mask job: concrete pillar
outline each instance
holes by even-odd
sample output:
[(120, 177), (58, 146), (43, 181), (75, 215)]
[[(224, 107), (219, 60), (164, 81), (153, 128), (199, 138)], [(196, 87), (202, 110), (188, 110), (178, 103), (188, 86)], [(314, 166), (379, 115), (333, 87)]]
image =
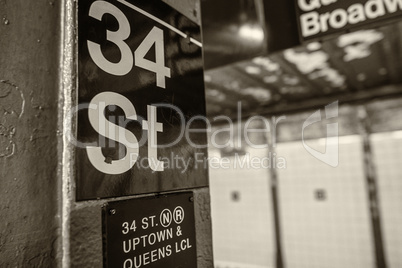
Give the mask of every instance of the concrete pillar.
[[(75, 45), (77, 37), (76, 13), (77, 3), (73, 1), (14, 1), (0, 0), (0, 34), (0, 199), (0, 267), (102, 267), (102, 217), (101, 208), (105, 203), (116, 199), (93, 200), (76, 202), (75, 195), (74, 147), (68, 142), (65, 132), (77, 129), (74, 122), (68, 119), (67, 114), (76, 103), (76, 50)], [(208, 187), (190, 190), (194, 192), (198, 268), (213, 267), (209, 191)], [(199, 23), (199, 1), (170, 1), (172, 6), (189, 17), (194, 21)], [(124, 198), (141, 198), (147, 195), (138, 195)]]
[(60, 233), (60, 177), (58, 173), (58, 158), (61, 130), (58, 126), (59, 80), (60, 10), (60, 1), (12, 1), (0, 0), (0, 7), (0, 150), (0, 267), (56, 267), (60, 258), (60, 250), (58, 246), (61, 240)]

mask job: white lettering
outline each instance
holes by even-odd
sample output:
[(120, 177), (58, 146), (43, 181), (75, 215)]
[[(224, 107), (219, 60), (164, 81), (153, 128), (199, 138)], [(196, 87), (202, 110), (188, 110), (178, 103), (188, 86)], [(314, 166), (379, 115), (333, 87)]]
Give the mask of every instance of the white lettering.
[(141, 254), (139, 259), (138, 257), (138, 262), (139, 262), (137, 265), (137, 257), (134, 257), (134, 262), (135, 268), (137, 268), (141, 267), (142, 263), (142, 259), (141, 256), (142, 256)]
[(328, 12), (326, 13), (325, 13), (321, 15), (320, 16), (320, 20), (321, 32), (325, 32), (328, 31), (328, 21), (330, 17), (331, 14)]
[(298, 4), (300, 8), (304, 11), (311, 11), (315, 9), (317, 9), (321, 7), (320, 1), (318, 0), (298, 0)]
[(127, 253), (131, 251), (131, 242), (132, 240), (131, 239), (127, 241), (129, 246), (127, 250), (126, 247), (126, 241), (123, 241), (123, 250), (126, 254)]
[(148, 222), (148, 218), (146, 217), (145, 216), (142, 220), (142, 229), (145, 230), (147, 229), (149, 225)]
[(130, 251), (134, 251), (138, 248), (137, 246), (139, 245), (145, 248), (145, 247), (159, 243), (173, 238), (173, 230), (174, 229), (170, 228), (169, 229), (165, 229), (160, 231), (139, 237), (136, 237), (123, 242), (123, 249), (124, 253), (129, 253)]
[(144, 265), (146, 265), (150, 263), (149, 258), (149, 252), (147, 252), (143, 254), (143, 261)]
[(140, 241), (140, 238), (137, 237), (133, 239), (133, 250), (135, 250), (137, 245), (139, 245)]
[[(128, 98), (120, 94), (112, 92), (103, 92), (95, 96), (91, 101), (88, 111), (88, 116), (92, 127), (103, 137), (110, 139), (112, 145), (116, 141), (126, 147), (126, 154), (121, 156), (119, 160), (108, 159), (103, 155), (101, 146), (87, 146), (87, 153), (90, 161), (94, 167), (103, 173), (116, 175), (126, 172), (132, 168), (138, 159), (139, 153), (139, 144), (137, 139), (133, 133), (121, 126), (114, 124), (105, 117), (104, 112), (105, 108), (110, 105), (115, 105), (120, 107), (124, 112), (127, 119), (123, 123), (124, 126), (131, 120), (137, 120), (137, 116), (135, 108)], [(164, 163), (158, 160), (157, 149), (157, 132), (163, 132), (163, 124), (157, 121), (157, 115), (156, 107), (151, 105), (147, 105), (147, 117), (148, 121), (143, 120), (143, 129), (148, 131), (148, 159), (149, 167), (154, 171), (164, 171)]]
[(387, 9), (389, 13), (393, 13), (397, 11), (399, 6), (399, 10), (401, 10), (402, 8), (402, 0), (383, 0)]
[(154, 245), (156, 241), (156, 237), (155, 233), (151, 233), (148, 238), (148, 241), (149, 245)]
[(157, 257), (156, 259), (157, 255), (157, 250), (153, 250), (152, 252), (151, 250), (151, 262), (153, 262), (157, 261)]
[(319, 15), (317, 12), (309, 12), (311, 13), (307, 13), (300, 16), (301, 24), (302, 35), (305, 37), (311, 36), (319, 33), (320, 32)]
[(332, 27), (338, 29), (344, 27), (348, 22), (348, 15), (346, 11), (342, 9), (338, 9), (334, 10), (330, 17), (330, 18), (329, 22)]
[[(163, 247), (152, 250), (133, 257), (132, 259), (126, 259), (123, 264), (123, 268), (139, 268), (158, 261), (159, 260), (163, 259), (172, 255), (172, 245), (168, 245)], [(187, 248), (191, 248), (192, 247), (189, 243), (189, 241), (187, 241), (187, 245), (182, 245)]]
[[(94, 105), (95, 109), (88, 109), (88, 114), (89, 120), (93, 128), (101, 135), (112, 140), (118, 141), (118, 142), (126, 146), (126, 155), (121, 159), (107, 161), (103, 155), (101, 147), (87, 146), (87, 153), (90, 161), (94, 167), (103, 173), (108, 174), (121, 174), (131, 169), (135, 162), (131, 157), (132, 155), (138, 155), (139, 150), (138, 147), (138, 141), (134, 134), (126, 129), (107, 120), (104, 114), (104, 109), (110, 105), (117, 105), (123, 110), (128, 120), (137, 120), (136, 110), (130, 101), (125, 97), (119, 94), (112, 92), (104, 92), (95, 96), (91, 101), (90, 105)], [(106, 129), (108, 129), (109, 133), (106, 133)], [(128, 154), (130, 157), (126, 157)]]
[(348, 20), (350, 24), (355, 24), (366, 20), (366, 15), (365, 17), (364, 9), (363, 5), (359, 4), (354, 4), (349, 7), (348, 10), (349, 15)]
[[(124, 263), (123, 266), (123, 268), (132, 268), (133, 266), (133, 261), (131, 259), (127, 259)], [(127, 263), (129, 263), (129, 266), (127, 266)]]
[(337, 0), (321, 0), (322, 5), (326, 6), (331, 4), (337, 2)]
[(370, 0), (366, 3), (365, 7), (365, 11), (368, 18), (372, 19), (385, 15), (385, 11), (384, 7), (383, 0)]
[(183, 239), (180, 243), (176, 242), (175, 245), (175, 252), (178, 253), (182, 251), (186, 251), (184, 250), (189, 249), (193, 246), (190, 243), (189, 239), (187, 238), (188, 239)]
[(312, 1), (304, 0), (299, 0), (299, 5), (302, 10), (307, 12), (300, 15), (300, 25), (303, 38), (304, 37), (312, 36), (329, 31), (331, 29), (339, 29), (343, 28), (349, 24), (352, 25), (360, 23), (368, 20), (372, 20), (380, 18), (384, 16), (388, 13), (394, 13), (402, 10), (402, 0), (368, 0), (365, 4), (355, 3), (346, 8), (340, 8), (321, 14), (315, 10), (335, 2), (337, 0), (310, 0)]
[(164, 171), (163, 162), (157, 160), (157, 132), (163, 132), (163, 127), (162, 123), (157, 122), (156, 107), (148, 105), (147, 106), (147, 111), (148, 121), (144, 121), (143, 124), (143, 129), (148, 130), (148, 159), (150, 168), (154, 171)]

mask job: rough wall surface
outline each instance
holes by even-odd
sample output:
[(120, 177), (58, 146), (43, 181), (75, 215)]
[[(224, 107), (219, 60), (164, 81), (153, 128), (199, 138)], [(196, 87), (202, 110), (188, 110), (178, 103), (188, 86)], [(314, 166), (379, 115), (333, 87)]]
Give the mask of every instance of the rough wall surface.
[[(14, 0), (0, 0), (0, 101), (0, 267), (60, 267), (60, 254), (59, 207), (61, 196), (59, 189), (61, 179), (58, 175), (58, 141), (62, 134), (58, 129), (59, 64), (60, 60), (59, 50), (60, 30), (60, 2), (51, 0), (28, 1)], [(102, 267), (101, 205), (106, 201), (74, 202), (71, 214), (71, 267)], [(198, 268), (212, 268), (212, 247), (209, 196), (208, 188), (194, 190), (196, 221)]]
[(57, 217), (58, 205), (57, 151), (58, 65), (59, 29), (60, 13), (59, 3), (52, 0), (28, 1), (17, 0), (13, 1), (0, 0), (0, 169), (0, 267), (56, 267), (58, 221)]
[[(72, 206), (70, 223), (70, 255), (71, 267), (103, 267), (102, 240), (102, 206), (109, 201), (114, 201), (117, 199), (106, 199), (104, 200), (99, 200), (79, 202), (72, 202)], [(210, 212), (210, 201), (209, 188), (205, 188), (192, 189), (194, 196), (194, 209), (196, 225), (197, 257), (198, 268), (213, 268), (212, 238), (212, 232)], [(179, 1), (163, 0), (192, 20), (200, 24), (200, 9), (198, 0), (183, 0)], [(137, 195), (139, 196), (125, 197), (122, 199), (141, 198), (147, 195)], [(176, 193), (181, 191), (174, 191)]]
[[(107, 201), (90, 201), (88, 202), (81, 202), (76, 204), (71, 215), (71, 267), (102, 267), (102, 206)], [(210, 212), (210, 200), (208, 187), (194, 190), (194, 200), (196, 228), (197, 252), (198, 268), (213, 268), (212, 251), (212, 236)]]

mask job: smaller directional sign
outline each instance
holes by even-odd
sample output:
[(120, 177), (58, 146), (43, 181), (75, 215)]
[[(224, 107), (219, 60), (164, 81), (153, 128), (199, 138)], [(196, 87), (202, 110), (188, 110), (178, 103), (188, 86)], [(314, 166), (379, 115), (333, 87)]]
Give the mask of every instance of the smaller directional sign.
[(104, 208), (103, 214), (104, 248), (104, 267), (110, 267), (137, 268), (141, 267), (154, 268), (178, 267), (185, 268), (197, 268), (194, 210), (193, 197), (193, 193), (180, 193), (149, 198), (133, 199), (108, 203)]

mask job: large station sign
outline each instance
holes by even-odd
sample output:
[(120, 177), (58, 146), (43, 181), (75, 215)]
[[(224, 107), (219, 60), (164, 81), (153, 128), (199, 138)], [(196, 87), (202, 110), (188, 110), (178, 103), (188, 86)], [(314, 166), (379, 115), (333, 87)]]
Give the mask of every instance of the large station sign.
[(141, 268), (139, 267), (158, 268), (176, 267), (187, 268), (197, 268), (197, 261), (193, 193), (181, 193), (177, 194), (113, 202), (108, 203), (104, 208), (103, 213), (103, 231), (104, 267)]
[(207, 147), (204, 92), (200, 27), (172, 8), (159, 0), (83, 0), (78, 2), (78, 82), (78, 124), (76, 164), (77, 170), (76, 191), (78, 200), (111, 197), (192, 188), (206, 186), (208, 182), (206, 168), (203, 162), (207, 156)]
[(402, 15), (402, 0), (355, 0), (351, 1), (347, 0), (297, 0), (297, 13), (300, 33), (302, 40), (306, 40), (345, 31), (357, 26), (392, 18)]

